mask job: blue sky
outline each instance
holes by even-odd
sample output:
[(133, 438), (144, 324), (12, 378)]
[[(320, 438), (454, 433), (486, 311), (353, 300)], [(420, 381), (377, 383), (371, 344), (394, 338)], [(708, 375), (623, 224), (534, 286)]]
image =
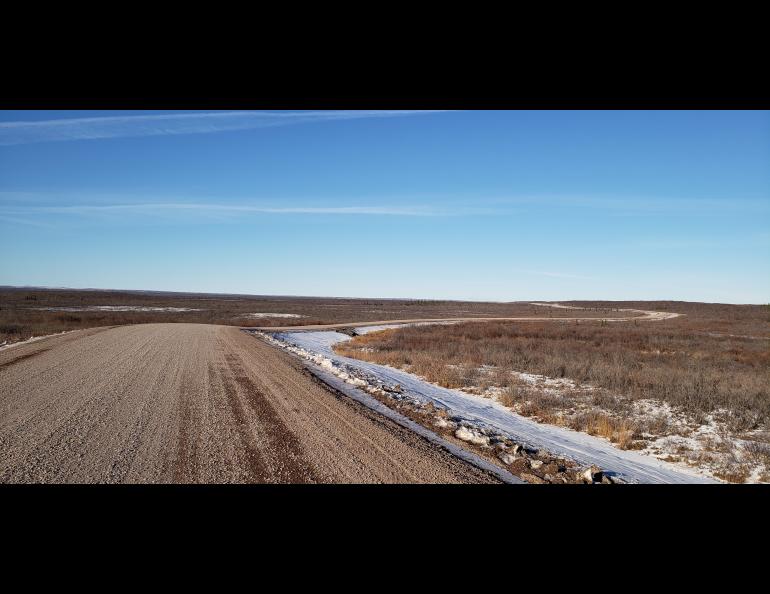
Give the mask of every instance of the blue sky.
[(330, 296), (442, 298), (481, 300), (672, 299), (715, 302), (764, 303), (770, 301), (770, 112), (484, 111), (450, 112), (314, 112), (2, 111), (0, 119), (0, 284)]

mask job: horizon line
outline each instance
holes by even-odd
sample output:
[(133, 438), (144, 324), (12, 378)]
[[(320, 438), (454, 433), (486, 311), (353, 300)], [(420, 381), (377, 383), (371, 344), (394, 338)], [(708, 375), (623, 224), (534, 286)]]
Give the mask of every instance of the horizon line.
[[(520, 303), (533, 304), (531, 299), (522, 299), (506, 301), (502, 300), (442, 298), (434, 297), (369, 297), (284, 294), (264, 294), (248, 293), (192, 291), (152, 289), (122, 289), (114, 288), (50, 286), (36, 285), (0, 285), (0, 290), (13, 290), (82, 291), (167, 294), (228, 296), (270, 298), (322, 299), (345, 300), (376, 300), (399, 301), (433, 301), (438, 302), (445, 301), (469, 303), (492, 303), (501, 304)], [(603, 299), (569, 298), (567, 299), (538, 299), (544, 303), (590, 302), (626, 303), (645, 302), (652, 303), (656, 302), (689, 303), (724, 305), (767, 306), (767, 303), (729, 302), (707, 301), (691, 301), (679, 299), (664, 298), (652, 299)]]

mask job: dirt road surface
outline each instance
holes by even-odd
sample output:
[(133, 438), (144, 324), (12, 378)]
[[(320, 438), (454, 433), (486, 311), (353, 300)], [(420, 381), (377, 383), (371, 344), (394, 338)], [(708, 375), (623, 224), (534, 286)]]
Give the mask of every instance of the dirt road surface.
[(77, 331), (0, 351), (0, 483), (342, 483), (497, 482), (494, 477), (458, 459), (442, 449), (385, 418), (327, 389), (305, 374), (296, 360), (233, 327), (187, 324), (151, 324)]
[[(427, 324), (431, 323), (494, 322), (565, 322), (576, 321), (597, 322), (604, 319), (608, 322), (645, 321), (657, 321), (670, 319), (681, 316), (677, 313), (626, 309), (621, 311), (637, 314), (632, 316), (620, 316), (603, 318), (599, 317), (470, 317), (444, 318), (422, 318), (325, 324), (278, 326), (252, 327), (246, 329), (251, 330), (256, 330), (268, 332), (305, 331), (333, 330), (359, 327), (393, 325), (404, 325), (420, 323)], [(539, 303), (537, 305), (565, 309), (585, 309), (581, 308)]]

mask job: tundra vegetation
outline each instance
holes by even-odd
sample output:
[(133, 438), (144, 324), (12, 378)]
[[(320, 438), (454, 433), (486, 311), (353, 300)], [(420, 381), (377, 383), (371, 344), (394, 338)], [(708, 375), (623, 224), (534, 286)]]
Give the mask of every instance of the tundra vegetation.
[[(148, 323), (184, 322), (256, 327), (376, 321), (394, 319), (458, 317), (516, 317), (533, 316), (557, 318), (575, 316), (575, 311), (536, 306), (526, 303), (478, 303), (447, 301), (373, 299), (350, 299), (150, 292), (3, 288), (0, 292), (0, 344), (14, 342), (37, 336), (90, 327)], [(629, 316), (611, 305), (594, 308), (579, 315), (611, 318)], [(93, 310), (111, 306), (146, 308), (176, 308), (188, 311), (123, 311)]]
[(367, 334), (336, 346), (340, 354), (408, 370), (434, 383), (491, 397), (522, 415), (608, 438), (621, 448), (645, 450), (669, 461), (689, 463), (728, 481), (770, 480), (770, 321), (767, 306), (653, 302), (573, 302), (572, 306), (634, 308), (683, 313), (683, 317), (657, 322), (473, 322), (451, 325), (413, 326)]
[[(4, 288), (0, 290), (0, 346), (38, 336), (91, 327), (164, 322), (206, 323), (250, 327), (266, 327), (406, 319), (466, 317), (546, 317), (546, 322), (482, 322), (412, 327), (370, 334), (338, 346), (342, 354), (407, 369), (435, 383), (491, 397), (523, 415), (608, 438), (620, 447), (638, 449), (670, 461), (690, 463), (729, 481), (770, 481), (770, 395), (770, 305), (750, 306), (672, 302), (562, 302), (585, 310), (579, 311), (540, 306), (519, 302), (507, 303), (374, 299), (347, 299), (122, 291)], [(611, 322), (612, 317), (630, 317), (623, 309), (679, 312), (684, 316), (664, 321)], [(595, 322), (558, 320), (577, 316), (596, 318)]]

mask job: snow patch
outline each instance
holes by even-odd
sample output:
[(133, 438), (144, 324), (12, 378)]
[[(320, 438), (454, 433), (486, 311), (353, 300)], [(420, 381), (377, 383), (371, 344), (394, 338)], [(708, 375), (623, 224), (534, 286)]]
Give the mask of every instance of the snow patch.
[[(374, 394), (385, 395), (396, 400), (406, 400), (418, 406), (429, 404), (450, 413), (452, 421), (481, 433), (491, 431), (501, 434), (535, 449), (543, 449), (585, 465), (595, 464), (611, 475), (627, 482), (652, 483), (696, 483), (715, 482), (691, 470), (680, 468), (634, 451), (620, 450), (605, 440), (565, 428), (542, 424), (517, 414), (496, 401), (457, 390), (452, 390), (431, 384), (408, 372), (339, 355), (332, 350), (333, 345), (352, 338), (344, 334), (332, 331), (296, 332), (258, 333), (271, 343), (297, 355), (347, 383), (363, 388)], [(358, 334), (365, 328), (356, 328)]]
[(20, 346), (38, 341), (46, 338), (63, 335), (74, 331), (75, 330), (70, 330), (52, 334), (32, 337), (23, 341), (14, 342), (10, 343), (7, 341), (0, 343), (0, 351), (6, 350), (15, 347)]
[(239, 317), (258, 318), (301, 318), (307, 316), (297, 314), (283, 313), (249, 313)]
[(407, 323), (385, 324), (359, 327), (355, 328), (356, 334), (363, 335), (375, 332), (392, 329), (403, 328), (409, 326), (434, 325), (450, 325), (460, 323), (456, 321), (449, 321), (445, 322), (441, 321), (442, 322), (423, 322)]

